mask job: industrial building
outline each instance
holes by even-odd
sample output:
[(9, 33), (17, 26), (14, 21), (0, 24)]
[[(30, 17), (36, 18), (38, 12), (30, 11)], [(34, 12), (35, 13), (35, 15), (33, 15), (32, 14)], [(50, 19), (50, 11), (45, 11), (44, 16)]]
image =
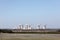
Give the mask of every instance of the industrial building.
[(11, 31), (16, 32), (55, 32), (59, 29), (47, 29), (45, 24), (41, 29), (40, 27), (42, 26), (39, 24), (37, 25), (38, 29), (32, 29), (32, 26), (27, 24), (26, 23), (23, 27), (23, 25), (19, 25), (20, 29), (14, 29)]
[[(46, 25), (43, 25), (41, 29), (41, 25), (39, 24), (37, 25), (38, 29), (31, 28), (33, 27), (32, 26), (28, 24), (22, 25), (24, 24), (19, 24), (18, 28), (19, 27), (20, 28), (14, 29), (0, 29), (1, 32), (1, 30), (5, 32), (8, 31), (6, 32), (12, 32), (16, 33), (20, 32), (18, 33), (25, 32), (56, 32), (60, 31), (60, 29), (47, 29)], [(6, 30), (7, 31), (5, 31), (5, 30)]]

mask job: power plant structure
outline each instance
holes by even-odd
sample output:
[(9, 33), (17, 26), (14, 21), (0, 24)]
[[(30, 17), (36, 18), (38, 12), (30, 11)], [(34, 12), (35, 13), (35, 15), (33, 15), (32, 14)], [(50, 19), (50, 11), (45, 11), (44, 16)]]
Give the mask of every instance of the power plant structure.
[(41, 24), (36, 25), (38, 26), (38, 29), (41, 29)]
[[(23, 25), (24, 24), (19, 24), (17, 29), (10, 29), (12, 32), (16, 33), (27, 32), (57, 32), (59, 30), (60, 30), (60, 29), (51, 29), (47, 29), (47, 25), (45, 25), (41, 26), (41, 24), (37, 24), (37, 27), (36, 25), (37, 28), (32, 28), (32, 25), (27, 24)], [(9, 32), (9, 29), (3, 29), (3, 30), (8, 30)], [(5, 32), (6, 31), (4, 31), (4, 32)], [(2, 30), (2, 29), (1, 29), (1, 30)]]
[(31, 25), (26, 24), (26, 25), (19, 24), (19, 28), (23, 30), (24, 29), (28, 29), (26, 30), (31, 29)]
[(21, 24), (19, 24), (19, 28), (22, 29), (23, 29), (23, 25)]
[(38, 29), (34, 29), (34, 27), (32, 30), (32, 25), (27, 24), (23, 25), (24, 24), (19, 24), (19, 29), (14, 29), (11, 31), (16, 32), (56, 32), (58, 30), (54, 29), (47, 29), (46, 25), (41, 26), (41, 24), (37, 24)]
[[(19, 29), (23, 29), (27, 30), (32, 29), (32, 26), (28, 24), (22, 25), (24, 24), (19, 24)], [(41, 28), (41, 24), (37, 24), (37, 26), (38, 28), (36, 29), (46, 29), (46, 25), (45, 25)], [(34, 28), (33, 27), (33, 29), (34, 29)]]

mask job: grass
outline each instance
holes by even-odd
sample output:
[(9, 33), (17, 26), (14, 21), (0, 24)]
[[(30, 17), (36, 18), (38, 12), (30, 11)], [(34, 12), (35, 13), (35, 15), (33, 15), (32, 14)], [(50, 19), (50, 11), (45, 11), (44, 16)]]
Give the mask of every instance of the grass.
[(5, 38), (1, 40), (60, 40), (60, 39), (56, 38), (55, 39), (53, 38), (37, 38), (39, 39), (35, 38), (24, 38), (26, 39), (22, 38)]
[(13, 33), (25, 34), (60, 34), (60, 32), (15, 32)]
[(60, 40), (60, 34), (6, 34), (4, 33), (0, 35), (0, 40), (2, 39), (3, 40)]

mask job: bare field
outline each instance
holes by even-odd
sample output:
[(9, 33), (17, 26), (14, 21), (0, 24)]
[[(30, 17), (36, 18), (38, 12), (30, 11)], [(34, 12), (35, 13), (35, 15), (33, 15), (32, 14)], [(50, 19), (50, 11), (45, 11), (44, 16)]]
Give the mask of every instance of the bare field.
[(5, 33), (1, 33), (0, 36), (0, 40), (60, 40), (60, 34), (11, 34)]

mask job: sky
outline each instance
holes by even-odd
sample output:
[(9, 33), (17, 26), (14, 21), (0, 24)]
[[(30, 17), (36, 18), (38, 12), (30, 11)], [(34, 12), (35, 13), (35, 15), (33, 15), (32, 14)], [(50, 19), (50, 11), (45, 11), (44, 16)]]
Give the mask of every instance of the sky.
[[(47, 27), (48, 28), (60, 28), (60, 0), (0, 0), (0, 28), (14, 28), (18, 27), (19, 24), (23, 24), (23, 25), (27, 24), (36, 25), (38, 24), (45, 25), (46, 23)], [(35, 27), (34, 25), (33, 27)]]

